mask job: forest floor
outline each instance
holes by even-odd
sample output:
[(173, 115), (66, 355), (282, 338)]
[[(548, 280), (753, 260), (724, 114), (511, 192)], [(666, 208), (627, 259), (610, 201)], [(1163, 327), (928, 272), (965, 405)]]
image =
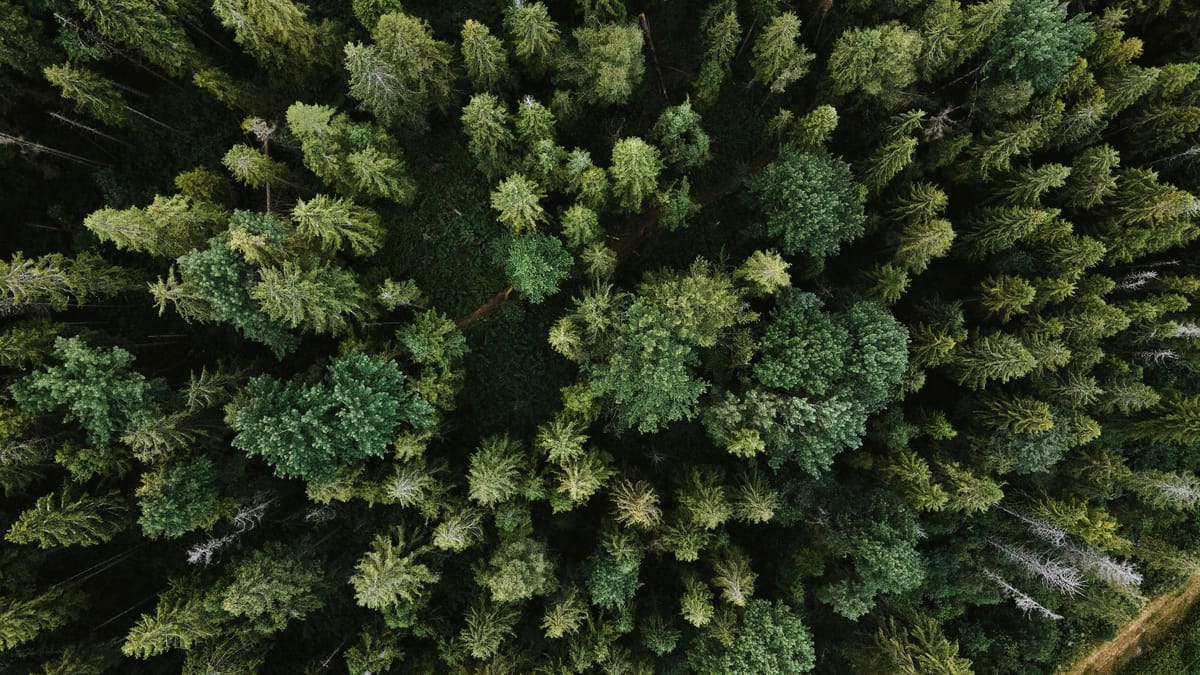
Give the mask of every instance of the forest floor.
[(1112, 640), (1100, 644), (1069, 667), (1060, 669), (1060, 675), (1108, 675), (1140, 653), (1147, 641), (1156, 639), (1172, 628), (1187, 615), (1188, 610), (1200, 595), (1200, 575), (1196, 575), (1184, 586), (1160, 596), (1147, 604), (1136, 617), (1123, 627)]

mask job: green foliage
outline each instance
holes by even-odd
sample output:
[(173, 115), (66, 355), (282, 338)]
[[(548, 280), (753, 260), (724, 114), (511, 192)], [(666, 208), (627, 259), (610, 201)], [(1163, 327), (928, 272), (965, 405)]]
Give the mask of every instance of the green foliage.
[(504, 24), (512, 40), (515, 56), (527, 66), (535, 70), (541, 70), (548, 66), (559, 44), (559, 29), (549, 14), (547, 6), (541, 2), (510, 3), (506, 11)]
[(274, 69), (311, 67), (318, 61), (328, 61), (327, 41), (320, 31), (306, 20), (305, 7), (286, 0), (213, 0), (212, 11), (225, 27), (233, 30), (235, 42), (265, 66)]
[(504, 541), (489, 561), (479, 580), (490, 592), (492, 599), (498, 603), (511, 603), (550, 593), (555, 590), (556, 582), (553, 574), (554, 564), (549, 556), (545, 543), (531, 538), (521, 537)]
[(371, 31), (372, 45), (350, 42), (344, 47), (345, 67), (349, 74), (351, 96), (356, 99), (384, 125), (419, 130), (426, 128), (428, 115), (434, 106), (443, 107), (449, 100), (453, 84), (451, 45), (434, 39), (428, 22), (397, 11), (383, 14)]
[(426, 551), (427, 547), (412, 549), (402, 528), (397, 528), (394, 533), (376, 536), (371, 549), (361, 558), (350, 581), (355, 591), (355, 600), (359, 605), (380, 611), (399, 603), (410, 605), (417, 603), (425, 596), (426, 586), (437, 582), (441, 576), (424, 564), (416, 562), (417, 557)]
[(158, 195), (149, 207), (120, 210), (104, 209), (87, 216), (83, 225), (102, 240), (112, 242), (119, 248), (143, 252), (160, 257), (176, 258), (202, 246), (219, 225), (224, 225), (229, 213), (214, 203), (192, 200), (182, 196), (167, 198)]
[(992, 58), (990, 68), (1011, 80), (1029, 80), (1037, 91), (1046, 91), (1057, 85), (1066, 73), (1079, 51), (1093, 36), (1092, 29), (1085, 23), (1086, 15), (1078, 15), (1068, 18), (1066, 9), (1049, 0), (1012, 0), (1002, 23), (988, 42)]
[(493, 36), (486, 25), (467, 19), (462, 28), (460, 49), (467, 73), (477, 90), (496, 90), (510, 78), (503, 44), (500, 39)]
[(335, 187), (341, 195), (382, 198), (399, 203), (408, 203), (412, 198), (415, 186), (407, 171), (399, 144), (379, 126), (351, 122), (346, 113), (337, 113), (333, 108), (295, 103), (287, 109), (288, 128), (300, 141), (305, 165), (328, 185)]
[(108, 541), (127, 526), (126, 514), (127, 506), (116, 491), (97, 497), (83, 495), (74, 499), (65, 488), (56, 496), (53, 492), (39, 498), (34, 507), (20, 514), (5, 536), (6, 540), (19, 544), (36, 544), (41, 548), (73, 546), (94, 546)]
[(0, 651), (7, 651), (33, 640), (42, 632), (56, 629), (66, 624), (81, 607), (85, 600), (78, 593), (54, 590), (42, 595), (24, 599), (13, 597), (0, 598)]
[[(162, 313), (168, 301), (173, 302), (177, 311), (186, 319), (229, 323), (247, 338), (266, 345), (280, 358), (298, 345), (297, 338), (263, 311), (251, 296), (257, 280), (252, 266), (225, 245), (223, 236), (210, 239), (208, 249), (187, 254), (177, 260), (182, 280), (176, 280), (172, 274), (165, 283), (161, 281), (159, 308)], [(268, 233), (278, 228), (277, 223), (270, 216), (259, 216), (246, 212), (235, 212), (231, 224), (242, 224), (248, 231)]]
[(807, 73), (809, 65), (815, 56), (799, 43), (800, 29), (800, 20), (795, 14), (788, 12), (774, 17), (758, 36), (754, 44), (752, 64), (755, 71), (756, 80), (768, 88), (773, 93), (783, 93), (791, 84), (800, 79)]
[(864, 196), (852, 176), (848, 164), (822, 151), (800, 151), (785, 147), (777, 159), (747, 181), (746, 188), (754, 205), (762, 216), (756, 221), (756, 229), (764, 236), (777, 241), (785, 254), (801, 253), (818, 256), (834, 254), (843, 243), (862, 234), (865, 217), (863, 211)]
[(582, 101), (586, 103), (615, 104), (627, 102), (641, 82), (645, 69), (643, 50), (644, 41), (641, 28), (634, 24), (607, 23), (579, 28), (572, 33), (577, 48), (561, 54), (557, 64), (560, 80), (577, 88)]
[(664, 167), (659, 150), (639, 138), (632, 137), (620, 140), (613, 146), (611, 166), (609, 170), (612, 178), (612, 192), (622, 209), (633, 213), (641, 210), (644, 200), (655, 192), (659, 175)]
[(539, 202), (545, 195), (537, 184), (521, 174), (513, 174), (500, 183), (491, 195), (491, 206), (499, 213), (498, 220), (509, 228), (515, 235), (529, 230), (536, 230), (539, 224), (548, 220), (545, 211)]
[(854, 28), (839, 36), (830, 55), (829, 68), (835, 91), (842, 94), (860, 91), (869, 96), (894, 99), (907, 87), (916, 82), (918, 58), (923, 48), (923, 41), (920, 34), (896, 23), (892, 23), (870, 28)]
[(741, 625), (736, 638), (728, 649), (722, 649), (712, 638), (700, 640), (688, 654), (688, 665), (698, 672), (717, 673), (724, 675), (753, 672), (774, 675), (811, 672), (815, 664), (815, 652), (810, 632), (796, 612), (783, 602), (754, 599), (749, 602), (741, 617)]
[(159, 474), (148, 474), (143, 480), (143, 484), (139, 491), (141, 514), (138, 521), (144, 534), (151, 538), (176, 538), (211, 519), (217, 506), (217, 500), (219, 492), (217, 467), (209, 457), (201, 457), (195, 460), (179, 464)]
[(130, 111), (117, 87), (112, 82), (93, 72), (66, 64), (58, 66), (47, 66), (43, 72), (48, 81), (61, 90), (63, 97), (73, 101), (84, 112), (103, 123), (115, 126), (127, 126), (131, 124)]
[(345, 333), (349, 327), (349, 319), (361, 319), (366, 313), (367, 296), (358, 284), (354, 274), (345, 269), (328, 265), (306, 270), (294, 263), (285, 262), (278, 268), (269, 267), (259, 270), (259, 281), (250, 291), (250, 297), (257, 302), (263, 313), (273, 322), (309, 332), (337, 334)]
[(701, 116), (692, 109), (690, 101), (686, 101), (682, 104), (666, 108), (660, 115), (651, 132), (651, 136), (662, 150), (663, 158), (665, 162), (681, 171), (686, 171), (702, 166), (710, 159), (710, 138), (700, 126)]
[(282, 631), (292, 619), (302, 619), (309, 613), (320, 609), (324, 603), (314, 591), (323, 581), (325, 574), (321, 562), (307, 555), (292, 550), (280, 543), (268, 542), (262, 549), (254, 551), (231, 566), (231, 581), (221, 595), (221, 609), (231, 615), (248, 619), (253, 630), (266, 634)]
[[(0, 672), (319, 672), (344, 663), (351, 672), (784, 673), (830, 673), (1043, 673), (1102, 639), (1174, 579), (1195, 575), (1200, 426), (1196, 257), (1200, 92), (1192, 40), (1200, 9), (1168, 0), (834, 0), (487, 2), (228, 0), (206, 3), (84, 0), (0, 4), (0, 186), (8, 254), (0, 265), (0, 474), (7, 538), (0, 542)], [(1177, 653), (1148, 668), (1187, 670)]]
[(334, 480), (336, 465), (368, 457), (382, 457), (398, 426), (406, 424), (419, 429), (431, 424), (432, 410), (427, 402), (404, 389), (404, 376), (393, 361), (377, 361), (359, 353), (333, 359), (326, 365), (322, 380), (309, 384), (280, 381), (268, 376), (260, 376), (250, 380), (235, 403), (228, 408), (227, 421), (236, 434), (231, 444), (250, 455), (263, 457), (282, 478), (298, 477), (311, 482), (321, 483)]
[(328, 254), (334, 254), (347, 245), (357, 255), (370, 255), (378, 251), (382, 244), (383, 231), (376, 214), (367, 209), (355, 205), (347, 200), (318, 195), (310, 200), (298, 200), (292, 212), (292, 217), (296, 224), (296, 233)]
[(45, 413), (66, 407), (65, 421), (78, 421), (86, 432), (90, 442), (103, 447), (115, 440), (150, 403), (150, 389), (145, 377), (130, 368), (135, 356), (120, 348), (91, 348), (80, 338), (60, 338), (55, 339), (54, 354), (63, 363), (28, 375), (12, 384), (10, 388), (14, 399), (23, 410), (32, 413)]
[(505, 259), (504, 268), (512, 283), (513, 289), (521, 293), (529, 302), (537, 304), (557, 292), (559, 285), (569, 274), (573, 260), (558, 238), (535, 232), (513, 238)]

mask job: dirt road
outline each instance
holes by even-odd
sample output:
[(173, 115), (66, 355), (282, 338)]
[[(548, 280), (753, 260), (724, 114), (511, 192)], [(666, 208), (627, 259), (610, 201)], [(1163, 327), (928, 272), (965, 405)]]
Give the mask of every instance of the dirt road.
[(1200, 595), (1200, 576), (1194, 576), (1187, 585), (1159, 597), (1148, 603), (1136, 617), (1120, 630), (1112, 640), (1099, 645), (1072, 666), (1059, 670), (1060, 675), (1107, 675), (1139, 653), (1143, 640), (1157, 638), (1174, 626), (1186, 615), (1187, 611)]

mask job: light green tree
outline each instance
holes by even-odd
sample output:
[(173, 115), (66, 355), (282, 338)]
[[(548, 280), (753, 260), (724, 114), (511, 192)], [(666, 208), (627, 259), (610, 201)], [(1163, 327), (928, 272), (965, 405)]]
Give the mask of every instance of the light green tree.
[(755, 79), (774, 93), (781, 94), (792, 84), (807, 75), (809, 64), (816, 57), (799, 42), (801, 20), (793, 13), (787, 12), (774, 17), (758, 36), (755, 41), (751, 63), (755, 72)]

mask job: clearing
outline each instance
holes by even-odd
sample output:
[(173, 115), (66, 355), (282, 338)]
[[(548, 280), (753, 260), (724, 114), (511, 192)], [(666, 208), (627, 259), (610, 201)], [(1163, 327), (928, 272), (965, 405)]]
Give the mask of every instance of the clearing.
[(1200, 575), (1196, 575), (1184, 586), (1160, 596), (1147, 604), (1137, 616), (1122, 628), (1112, 640), (1098, 645), (1084, 657), (1068, 667), (1059, 670), (1060, 675), (1107, 675), (1139, 653), (1144, 640), (1152, 640), (1159, 637), (1186, 616), (1188, 610), (1200, 594)]

